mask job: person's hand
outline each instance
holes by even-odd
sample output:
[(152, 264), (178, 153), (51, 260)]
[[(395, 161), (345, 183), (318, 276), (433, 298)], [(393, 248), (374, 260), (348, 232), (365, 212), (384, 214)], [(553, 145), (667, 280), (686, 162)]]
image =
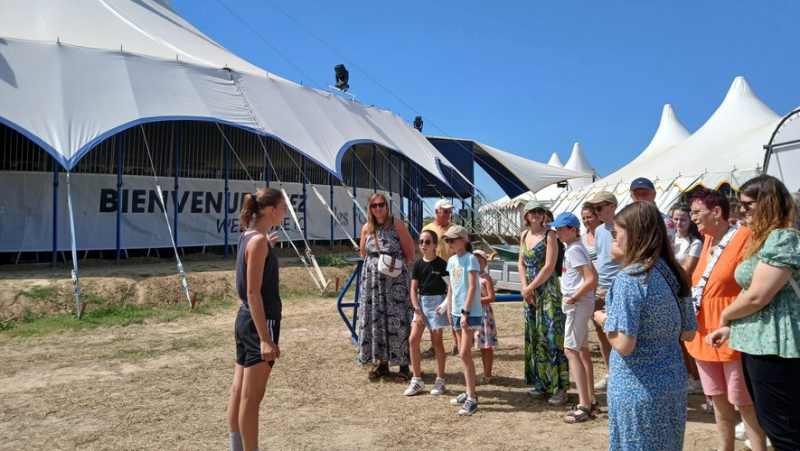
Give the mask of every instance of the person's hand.
[(467, 329), (468, 327), (468, 323), (467, 318), (469, 318), (465, 315), (462, 315), (460, 318), (460, 324), (462, 329)]
[(277, 232), (268, 233), (267, 237), (269, 241), (273, 246), (278, 242), (279, 236), (278, 232), (276, 231)]
[(531, 298), (533, 294), (533, 289), (529, 286), (525, 286), (521, 291), (522, 298), (525, 299)]
[(724, 342), (728, 340), (730, 336), (730, 327), (726, 326), (718, 329), (706, 336), (706, 341), (708, 345), (715, 347), (720, 347)]
[(602, 326), (604, 326), (605, 322), (607, 318), (607, 315), (604, 310), (599, 310), (594, 312), (594, 321)]
[(567, 296), (564, 300), (565, 303), (568, 304), (573, 304), (576, 302), (574, 298), (571, 296)]
[(261, 355), (261, 359), (268, 362), (277, 360), (280, 356), (280, 350), (277, 344), (271, 341), (261, 341), (260, 344)]
[(420, 311), (415, 311), (413, 317), (412, 322), (422, 324), (423, 322), (422, 316)]

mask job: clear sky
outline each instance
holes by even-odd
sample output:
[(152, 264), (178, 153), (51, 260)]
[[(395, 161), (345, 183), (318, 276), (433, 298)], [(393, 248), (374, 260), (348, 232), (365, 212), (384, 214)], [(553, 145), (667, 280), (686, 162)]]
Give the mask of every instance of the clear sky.
[[(781, 116), (800, 105), (800, 38), (798, 32), (800, 1), (571, 1), (531, 1), (417, 0), (395, 1), (171, 0), (174, 9), (212, 39), (256, 65), (297, 82), (321, 88), (334, 81), (333, 66), (345, 62), (350, 72), (350, 86), (358, 101), (394, 111), (410, 122), (418, 113), (425, 118), (424, 134), (469, 138), (544, 163), (554, 151), (566, 162), (574, 142), (580, 141), (589, 160), (603, 176), (625, 165), (647, 146), (658, 125), (663, 104), (670, 103), (690, 133), (700, 127), (719, 106), (735, 76), (744, 75), (759, 97)], [(504, 195), (497, 186), (479, 179), (490, 199)], [(226, 10), (226, 6), (260, 34), (269, 45)]]

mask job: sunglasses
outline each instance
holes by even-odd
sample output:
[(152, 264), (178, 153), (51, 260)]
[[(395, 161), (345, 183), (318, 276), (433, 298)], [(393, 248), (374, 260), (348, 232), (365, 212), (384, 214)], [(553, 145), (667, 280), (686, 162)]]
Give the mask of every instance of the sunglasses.
[(456, 241), (462, 239), (462, 238), (458, 237), (460, 238), (444, 238), (444, 241), (447, 243), (455, 242)]
[(749, 211), (752, 207), (757, 201), (755, 200), (751, 201), (744, 202), (746, 201), (740, 201), (741, 208), (745, 210), (745, 211)]
[(386, 202), (374, 202), (376, 203), (371, 203), (370, 206), (373, 209), (382, 208), (386, 207)]
[(609, 205), (612, 205), (609, 203), (605, 203), (595, 206), (595, 211), (598, 212), (599, 212), (604, 208)]
[(419, 241), (419, 245), (429, 245), (433, 244), (433, 240), (431, 239), (420, 239)]

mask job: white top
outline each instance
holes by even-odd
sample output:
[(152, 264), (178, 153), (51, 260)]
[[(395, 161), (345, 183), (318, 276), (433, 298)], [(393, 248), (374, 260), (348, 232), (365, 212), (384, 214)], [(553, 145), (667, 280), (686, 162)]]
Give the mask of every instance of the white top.
[(690, 237), (682, 238), (676, 236), (674, 241), (673, 248), (677, 262), (682, 266), (687, 256), (699, 258), (702, 252), (703, 241), (699, 239)]
[[(588, 252), (581, 242), (577, 240), (566, 247), (564, 259), (564, 272), (560, 279), (561, 290), (564, 297), (570, 296), (578, 290), (584, 282), (584, 278), (579, 268), (583, 266), (591, 265), (591, 260)], [(580, 298), (576, 298), (576, 304), (589, 304), (594, 305), (594, 292), (591, 290)]]

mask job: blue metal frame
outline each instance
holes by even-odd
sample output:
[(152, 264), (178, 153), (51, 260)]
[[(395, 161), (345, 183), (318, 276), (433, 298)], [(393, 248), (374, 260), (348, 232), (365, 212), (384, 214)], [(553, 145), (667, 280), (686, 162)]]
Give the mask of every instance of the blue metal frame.
[[(336, 213), (334, 206), (334, 194), (333, 175), (329, 172), (330, 196), (330, 207), (334, 214)], [(330, 240), (331, 250), (334, 251), (334, 220), (333, 215), (330, 219)]]
[(122, 180), (123, 164), (122, 156), (123, 148), (123, 139), (124, 133), (120, 132), (117, 136), (117, 198), (116, 221), (116, 261), (118, 265), (121, 260), (121, 220), (122, 198), (122, 188), (123, 184)]
[(59, 175), (59, 165), (56, 159), (52, 157), (53, 165), (53, 173), (54, 177), (53, 186), (53, 217), (52, 260), (53, 267), (57, 267), (58, 251), (58, 197)]
[[(228, 247), (229, 239), (228, 224), (229, 194), (229, 152), (228, 141), (226, 138), (223, 143), (224, 163), (224, 172), (225, 176), (224, 181), (224, 209), (223, 207), (224, 215), (224, 258), (228, 259)], [(224, 129), (223, 134), (224, 136)]]
[[(355, 329), (358, 320), (357, 313), (359, 305), (360, 287), (360, 278), (363, 265), (363, 259), (359, 258), (350, 258), (349, 260), (357, 263), (357, 266), (344, 286), (337, 300), (337, 309), (343, 321), (351, 334), (351, 340), (354, 345), (358, 346), (358, 335)], [(353, 281), (355, 281), (355, 294), (353, 302), (342, 302)], [(349, 319), (343, 309), (353, 307), (352, 320)]]
[(303, 155), (302, 160), (302, 171), (303, 175), (302, 184), (303, 208), (303, 235), (306, 242), (308, 241), (307, 230), (307, 181), (307, 158)]
[(174, 153), (175, 172), (174, 181), (173, 202), (173, 221), (174, 225), (173, 229), (173, 233), (176, 249), (179, 245), (178, 238), (178, 212), (179, 204), (178, 199), (179, 189), (180, 147), (181, 143), (180, 138), (180, 123), (177, 124), (173, 123)]
[(377, 191), (377, 183), (376, 166), (377, 148), (378, 147), (373, 144), (372, 149), (373, 147), (372, 160), (372, 172), (373, 190), (375, 194)]
[[(356, 168), (355, 147), (352, 150), (354, 154), (352, 160), (352, 179), (353, 187), (352, 185), (353, 194), (353, 198), (357, 200), (357, 173)], [(358, 237), (357, 228), (357, 216), (358, 214), (357, 207), (354, 202), (353, 209), (353, 236), (357, 238)]]

